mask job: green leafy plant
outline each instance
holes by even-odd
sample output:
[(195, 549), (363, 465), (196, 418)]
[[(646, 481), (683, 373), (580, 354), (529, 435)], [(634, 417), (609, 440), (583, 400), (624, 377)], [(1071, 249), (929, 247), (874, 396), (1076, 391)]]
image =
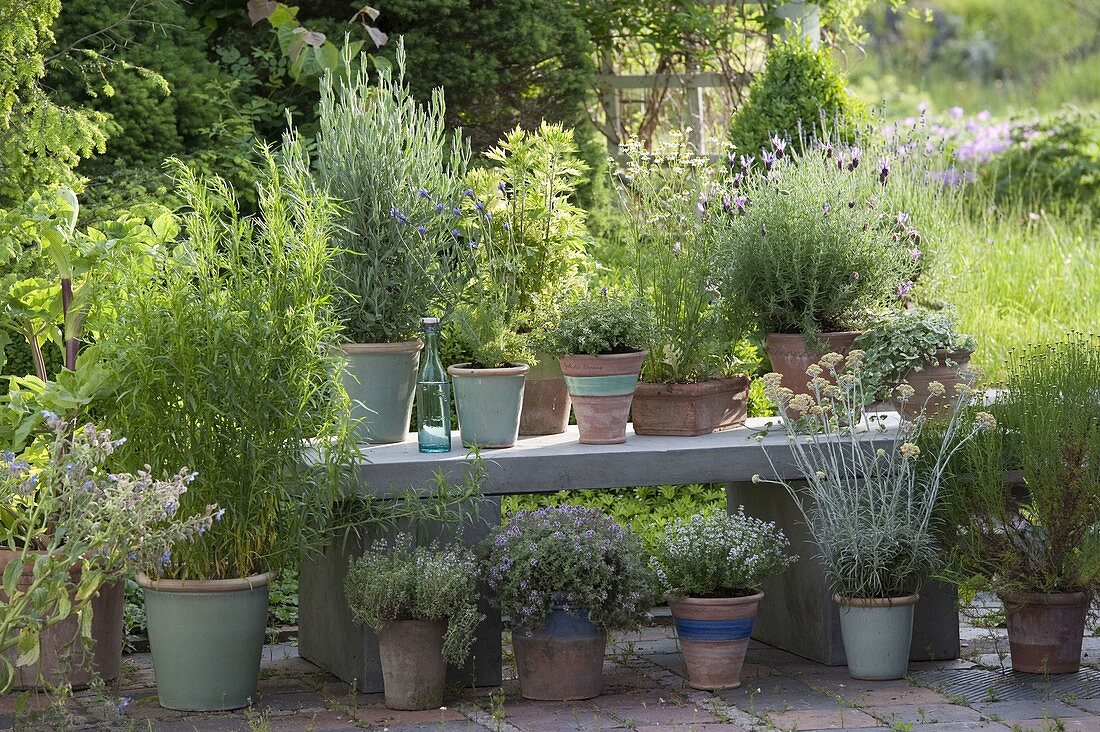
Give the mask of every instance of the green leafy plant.
[(199, 473), (183, 501), (183, 511), (216, 502), (226, 514), (201, 541), (177, 543), (167, 564), (154, 568), (165, 577), (215, 579), (241, 577), (292, 565), (299, 553), (322, 543), (349, 455), (346, 395), (338, 384), (342, 363), (335, 350), (340, 325), (333, 306), (339, 291), (333, 271), (334, 204), (310, 182), (301, 141), (288, 135), (279, 156), (265, 148), (261, 152), (266, 168), (259, 191), (260, 215), (241, 217), (229, 187), (220, 179), (201, 176), (177, 161), (172, 168), (188, 210), (182, 217), (184, 241), (159, 253), (155, 269), (136, 271), (115, 293), (125, 305), (102, 323), (95, 353), (110, 369), (126, 375), (126, 387), (96, 405), (104, 421), (132, 437), (117, 453), (124, 465), (150, 465), (154, 473), (184, 463)]
[[(810, 393), (794, 395), (777, 373), (764, 376), (768, 393), (779, 413), (793, 415), (781, 421), (803, 486), (783, 479), (753, 476), (753, 482), (768, 482), (784, 486), (795, 501), (819, 551), (828, 580), (842, 598), (893, 598), (915, 594), (930, 574), (941, 566), (934, 520), (950, 461), (966, 444), (994, 426), (995, 419), (984, 411), (970, 416), (965, 408), (974, 394), (971, 384), (961, 383), (944, 426), (929, 430), (923, 417), (903, 422), (888, 432), (884, 416), (865, 416), (862, 410), (867, 398), (862, 351), (852, 350), (847, 357), (829, 353), (808, 370)], [(913, 388), (904, 384), (895, 392), (903, 403), (913, 397)], [(768, 450), (764, 450), (775, 476), (780, 474)], [(943, 394), (943, 386), (933, 384), (929, 390)], [(826, 372), (836, 383), (825, 380)]]
[(510, 617), (515, 626), (531, 631), (540, 629), (554, 607), (561, 607), (576, 617), (585, 617), (598, 626), (609, 629), (629, 629), (637, 626), (652, 605), (653, 577), (647, 566), (639, 540), (600, 511), (572, 506), (560, 506), (516, 513), (490, 539), (486, 570), (488, 583), (502, 611)]
[(584, 354), (593, 355), (624, 353), (640, 350), (646, 342), (651, 323), (646, 309), (642, 301), (619, 298), (603, 288), (601, 294), (575, 300), (564, 305), (555, 324), (545, 334), (543, 345), (545, 350), (556, 355)]
[(750, 595), (758, 591), (762, 580), (784, 571), (797, 558), (786, 553), (789, 543), (785, 536), (773, 523), (746, 516), (743, 507), (734, 515), (724, 511), (707, 514), (696, 514), (668, 525), (662, 538), (654, 548), (653, 563), (661, 585), (675, 596), (706, 597), (734, 597)]
[(724, 215), (712, 196), (715, 186), (715, 172), (707, 159), (693, 155), (682, 133), (674, 133), (669, 142), (657, 145), (651, 152), (633, 138), (623, 148), (627, 158), (616, 187), (622, 208), (627, 212), (627, 241), (632, 250), (631, 273), (639, 297), (646, 303), (653, 316), (652, 328), (647, 331), (646, 345), (650, 352), (643, 367), (642, 380), (653, 382), (695, 382), (738, 370), (730, 348), (740, 340), (747, 321), (735, 307), (722, 307), (719, 281), (716, 277), (719, 240), (714, 228), (703, 224), (707, 215)]
[[(918, 308), (890, 310), (856, 339), (854, 346), (865, 352), (863, 372), (869, 383), (868, 390), (875, 399), (885, 398), (910, 371), (921, 371), (926, 366), (936, 362), (936, 351), (941, 350), (971, 353), (977, 345), (974, 337), (958, 333), (954, 311)], [(949, 358), (946, 365), (957, 366), (956, 362)]]
[(449, 663), (460, 664), (465, 661), (474, 638), (474, 629), (484, 617), (477, 609), (479, 568), (471, 552), (461, 547), (416, 546), (412, 535), (400, 535), (391, 542), (382, 540), (375, 542), (363, 556), (353, 560), (345, 581), (345, 592), (355, 622), (365, 624), (378, 633), (388, 622), (400, 620), (444, 620), (448, 623), (443, 646), (444, 657)]
[(396, 75), (383, 68), (372, 83), (365, 64), (339, 77), (327, 74), (322, 83), (316, 159), (317, 181), (341, 205), (339, 228), (334, 231), (339, 250), (337, 266), (343, 275), (343, 292), (337, 293), (339, 313), (346, 323), (345, 337), (355, 342), (390, 342), (414, 339), (420, 331), (420, 318), (429, 314), (445, 314), (455, 303), (469, 276), (464, 249), (459, 241), (456, 212), (469, 155), (468, 147), (457, 133), (449, 136), (444, 129), (445, 104), (439, 89), (424, 106), (411, 96), (403, 76), (405, 52), (399, 44)]
[(856, 143), (860, 126), (866, 121), (867, 113), (861, 102), (847, 91), (844, 78), (827, 48), (814, 48), (807, 39), (793, 36), (777, 42), (769, 49), (763, 73), (755, 79), (750, 87), (747, 101), (738, 108), (730, 121), (729, 139), (738, 153), (755, 156), (771, 148), (771, 141), (774, 136), (806, 145), (822, 137), (822, 130), (827, 130), (831, 140), (840, 143)]
[[(1100, 585), (1100, 538), (1095, 531), (1100, 519), (1100, 413), (1096, 405), (1096, 389), (1100, 379), (1100, 342), (1097, 337), (1073, 333), (1054, 343), (1026, 348), (1009, 357), (1004, 388), (989, 408), (998, 426), (971, 444), (953, 468), (958, 480), (952, 482), (944, 517), (958, 530), (953, 542), (953, 566), (966, 577), (975, 576), (998, 592), (1015, 591), (1042, 593), (1090, 591)], [(1020, 471), (1022, 481), (1006, 480), (1006, 471)]]

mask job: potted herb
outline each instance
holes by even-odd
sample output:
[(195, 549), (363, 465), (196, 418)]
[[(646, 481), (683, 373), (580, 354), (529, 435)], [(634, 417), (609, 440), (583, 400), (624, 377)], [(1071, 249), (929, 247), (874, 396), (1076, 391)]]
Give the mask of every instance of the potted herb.
[(615, 444), (625, 442), (627, 418), (630, 412), (639, 372), (648, 352), (642, 347), (650, 324), (642, 302), (624, 300), (610, 295), (604, 287), (600, 295), (574, 301), (564, 306), (555, 325), (546, 333), (546, 349), (560, 356), (561, 369), (572, 398), (581, 444)]
[(437, 709), (442, 705), (447, 663), (462, 664), (469, 653), (475, 627), (484, 618), (477, 610), (479, 568), (469, 551), (455, 546), (444, 548), (415, 546), (412, 536), (404, 535), (391, 542), (378, 541), (360, 558), (353, 560), (345, 581), (345, 594), (355, 622), (368, 625), (378, 636), (386, 706), (392, 709), (407, 710)]
[[(863, 368), (863, 351), (853, 350), (845, 357), (829, 353), (809, 369), (805, 394), (781, 385), (782, 377), (774, 373), (764, 376), (767, 394), (777, 409), (795, 417), (782, 419), (796, 470), (804, 485), (782, 479), (752, 479), (783, 485), (793, 498), (811, 534), (841, 610), (841, 631), (850, 674), (857, 679), (895, 679), (905, 676), (909, 656), (914, 606), (924, 580), (941, 565), (934, 520), (948, 464), (961, 447), (992, 426), (993, 418), (987, 413), (978, 413), (972, 423), (964, 424), (964, 408), (973, 393), (969, 384), (961, 384), (945, 426), (931, 430), (924, 419), (903, 422), (887, 430), (884, 417), (865, 416), (862, 412), (869, 384)], [(912, 399), (913, 388), (903, 384), (896, 392), (900, 400)], [(769, 452), (765, 453), (775, 475), (781, 475)], [(943, 385), (932, 385), (933, 393), (943, 394)], [(826, 373), (837, 383), (826, 381)]]
[(136, 270), (116, 295), (126, 306), (99, 325), (98, 356), (125, 379), (122, 388), (98, 407), (105, 421), (131, 438), (116, 453), (125, 467), (149, 464), (154, 474), (184, 463), (198, 472), (179, 508), (187, 514), (211, 503), (220, 506), (220, 519), (200, 540), (179, 542), (141, 575), (159, 702), (181, 711), (241, 708), (254, 698), (267, 617), (268, 585), (274, 574), (325, 540), (324, 528), (352, 457), (347, 420), (347, 398), (339, 383), (342, 359), (335, 348), (341, 324), (332, 304), (338, 292), (333, 266), (334, 204), (311, 184), (300, 140), (287, 138), (278, 163), (273, 152), (264, 149), (265, 167), (259, 190), (259, 214), (241, 217), (230, 189), (221, 179), (204, 177), (177, 161), (173, 170), (187, 210), (182, 216), (184, 239), (162, 252), (154, 270)]
[(903, 405), (894, 403), (908, 419), (923, 412), (934, 414), (949, 407), (950, 396), (933, 396), (929, 391), (929, 384), (936, 382), (944, 386), (948, 395), (954, 395), (955, 386), (964, 381), (961, 371), (968, 363), (977, 343), (972, 336), (959, 334), (953, 312), (916, 307), (890, 310), (855, 340), (854, 345), (865, 352), (865, 374), (873, 385), (871, 398), (877, 401), (888, 398), (900, 383), (907, 383), (915, 389), (915, 395)]
[(724, 216), (719, 199), (714, 199), (715, 171), (708, 160), (694, 155), (681, 134), (675, 133), (672, 140), (649, 151), (635, 138), (623, 147), (628, 160), (616, 178), (616, 189), (626, 217), (626, 238), (632, 254), (632, 283), (654, 317), (645, 342), (648, 353), (634, 397), (632, 420), (636, 434), (669, 435), (701, 435), (742, 425), (747, 413), (748, 382), (732, 349), (741, 340), (744, 321), (722, 298), (716, 274), (718, 239), (704, 220), (709, 216)]
[(1008, 359), (1006, 379), (990, 409), (998, 426), (967, 447), (954, 472), (960, 477), (951, 484), (945, 516), (958, 530), (953, 542), (953, 565), (964, 578), (978, 578), (980, 585), (996, 592), (1004, 603), (1013, 669), (1026, 673), (1073, 673), (1080, 667), (1082, 636), (1090, 601), (1100, 584), (1100, 550), (1095, 529), (1100, 522), (1100, 410), (1097, 406), (1097, 386), (1100, 382), (1100, 349), (1095, 336), (1071, 334), (1059, 342), (1025, 349)]
[(346, 74), (336, 80), (330, 75), (322, 79), (316, 154), (317, 182), (340, 203), (339, 226), (332, 231), (339, 254), (335, 264), (342, 277), (336, 303), (345, 326), (342, 349), (347, 357), (344, 385), (350, 397), (359, 441), (400, 442), (408, 436), (420, 350), (424, 346), (418, 338), (422, 316), (445, 314), (456, 300), (468, 273), (455, 236), (455, 208), (469, 156), (468, 146), (459, 135), (446, 134), (443, 90), (436, 90), (426, 106), (413, 98), (404, 80), (404, 48), (398, 44), (396, 78), (389, 69), (380, 69), (373, 83), (368, 76), (369, 62), (345, 63)]
[(718, 513), (691, 516), (668, 525), (653, 552), (656, 571), (662, 586), (666, 589), (689, 685), (695, 689), (713, 690), (740, 687), (740, 675), (758, 606), (765, 594), (759, 589), (763, 580), (784, 571), (796, 558), (786, 553), (789, 542), (775, 524), (746, 516), (742, 507), (736, 514)]
[(652, 601), (652, 576), (645, 563), (639, 540), (599, 511), (572, 505), (517, 512), (491, 537), (487, 562), (487, 580), (503, 613), (510, 618), (521, 691), (523, 698), (566, 701), (595, 697), (602, 691), (602, 672), (608, 629), (634, 629), (649, 611)]
[(719, 243), (724, 270), (719, 287), (725, 298), (736, 301), (738, 307), (753, 315), (766, 336), (766, 352), (775, 372), (781, 373), (794, 391), (805, 393), (805, 370), (827, 352), (845, 353), (870, 318), (911, 287), (918, 263), (913, 254), (915, 232), (904, 215), (893, 212), (886, 194), (890, 163), (883, 158), (878, 166), (863, 161), (859, 147), (809, 150), (795, 158), (783, 154), (781, 140), (773, 150), (762, 150), (763, 166), (754, 163), (752, 155), (740, 156), (740, 170), (727, 181), (720, 197), (725, 215), (706, 219)]

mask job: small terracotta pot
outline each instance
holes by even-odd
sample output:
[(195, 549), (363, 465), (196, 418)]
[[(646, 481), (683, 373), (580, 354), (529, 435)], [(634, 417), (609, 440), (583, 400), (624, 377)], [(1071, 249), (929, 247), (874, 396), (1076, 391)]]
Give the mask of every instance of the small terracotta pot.
[(649, 351), (641, 350), (629, 353), (592, 356), (586, 355), (569, 355), (560, 358), (561, 369), (573, 402), (581, 444), (619, 444), (625, 442), (627, 418), (629, 414), (640, 368)]
[[(922, 411), (931, 417), (953, 404), (956, 394), (956, 386), (964, 381), (960, 371), (969, 363), (973, 351), (969, 349), (952, 350), (938, 349), (932, 363), (925, 364), (920, 372), (914, 369), (907, 371), (902, 380), (913, 387), (915, 393), (912, 398), (903, 403), (895, 396), (891, 401), (891, 405), (907, 419), (913, 419), (920, 415)], [(934, 381), (941, 383), (947, 392), (944, 396), (931, 396), (928, 385)], [(948, 366), (949, 359), (954, 365)]]
[(803, 335), (770, 333), (766, 335), (765, 351), (771, 363), (773, 372), (782, 375), (782, 385), (790, 389), (796, 394), (811, 394), (807, 385), (810, 379), (806, 372), (810, 365), (815, 364), (827, 353), (834, 352), (845, 355), (851, 350), (854, 340), (860, 335), (860, 331), (843, 331), (845, 332), (821, 333), (820, 338), (825, 344), (825, 349), (821, 351), (811, 350)]
[(398, 710), (423, 710), (440, 708), (443, 702), (446, 672), (446, 664), (443, 658), (443, 641), (448, 621), (408, 620), (386, 622), (378, 635), (379, 653), (384, 685), (385, 704), (388, 708)]
[(516, 627), (512, 636), (522, 697), (534, 700), (565, 701), (586, 699), (598, 696), (602, 690), (602, 672), (607, 640), (606, 633), (588, 620), (585, 612), (578, 618), (561, 608), (554, 607), (542, 629), (532, 632)]
[(736, 376), (691, 384), (639, 382), (636, 386), (631, 414), (635, 434), (650, 435), (695, 436), (726, 430), (744, 424), (747, 414), (748, 377)]
[(688, 684), (694, 689), (711, 690), (738, 688), (741, 684), (740, 676), (759, 603), (764, 595), (762, 591), (750, 596), (727, 598), (695, 598), (687, 597), (669, 602), (682, 655)]
[(528, 378), (525, 382), (520, 419), (519, 434), (523, 436), (532, 436), (561, 434), (567, 430), (572, 402), (563, 377), (548, 379), (536, 379)]
[(1005, 593), (1001, 598), (1004, 604), (1013, 670), (1024, 673), (1049, 674), (1073, 673), (1079, 670), (1088, 600), (1084, 592), (1051, 594), (1027, 593)]

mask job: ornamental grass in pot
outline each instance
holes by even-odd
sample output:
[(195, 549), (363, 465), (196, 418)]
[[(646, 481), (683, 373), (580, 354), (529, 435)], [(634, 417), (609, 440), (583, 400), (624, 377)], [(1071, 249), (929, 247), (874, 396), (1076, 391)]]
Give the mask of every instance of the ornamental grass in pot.
[(469, 654), (476, 626), (484, 617), (477, 609), (480, 569), (471, 553), (462, 547), (416, 546), (412, 535), (400, 535), (391, 542), (378, 541), (362, 556), (352, 561), (345, 582), (345, 594), (355, 622), (368, 625), (378, 636), (386, 706), (397, 710), (418, 710), (437, 709), (443, 704), (447, 663), (461, 665)]
[(1073, 333), (1050, 345), (1032, 346), (1011, 355), (1006, 364), (1007, 377), (989, 411), (996, 417), (998, 427), (970, 445), (957, 462), (945, 513), (951, 525), (957, 528), (951, 562), (963, 582), (996, 592), (1004, 603), (1013, 669), (1027, 673), (1071, 673), (1079, 670), (1086, 612), (1100, 582), (1100, 541), (1095, 530), (1100, 523), (1100, 409), (1096, 388), (1100, 381), (1100, 342), (1095, 336)]
[(714, 227), (723, 266), (719, 285), (724, 297), (736, 300), (738, 308), (752, 314), (765, 336), (766, 351), (773, 367), (796, 393), (806, 393), (805, 370), (828, 352), (846, 353), (869, 318), (909, 291), (919, 272), (920, 255), (914, 243), (920, 239), (906, 214), (897, 212), (889, 197), (889, 162), (885, 157), (876, 165), (862, 163), (862, 149), (826, 145), (794, 157), (784, 153), (784, 144), (776, 138), (772, 150), (761, 150), (762, 166), (746, 155), (740, 157), (740, 169), (726, 181), (719, 195), (725, 215), (706, 219)]
[(268, 585), (274, 573), (296, 562), (300, 552), (318, 547), (354, 452), (348, 429), (347, 397), (340, 384), (342, 360), (336, 349), (341, 323), (333, 307), (338, 291), (332, 242), (335, 204), (311, 183), (301, 141), (288, 135), (278, 158), (268, 149), (261, 150), (266, 164), (259, 188), (259, 214), (240, 216), (232, 192), (220, 178), (203, 176), (177, 161), (172, 168), (185, 205), (181, 240), (159, 251), (155, 267), (134, 270), (115, 295), (126, 306), (100, 325), (96, 354), (123, 378), (122, 388), (98, 407), (104, 421), (130, 437), (115, 453), (124, 467), (147, 465), (154, 475), (182, 463), (198, 473), (178, 508), (186, 514), (217, 503), (219, 520), (198, 540), (178, 542), (138, 578), (142, 585), (159, 700), (164, 707), (193, 711), (240, 708), (254, 699), (267, 618)]
[(385, 443), (402, 441), (408, 437), (420, 350), (420, 319), (427, 315), (445, 316), (456, 301), (468, 274), (467, 260), (455, 235), (455, 207), (469, 159), (469, 146), (459, 134), (445, 131), (446, 112), (442, 89), (435, 90), (426, 104), (413, 98), (404, 79), (404, 49), (399, 41), (396, 71), (380, 68), (372, 81), (368, 70), (375, 68), (365, 56), (356, 64), (348, 57), (339, 76), (326, 75), (321, 83), (315, 174), (319, 185), (340, 203), (334, 233), (341, 290), (336, 293), (336, 306), (345, 325), (340, 346), (347, 359), (343, 384), (351, 399), (351, 414), (357, 423), (355, 433), (359, 442)]
[(709, 160), (694, 155), (682, 133), (674, 133), (670, 141), (647, 151), (636, 138), (624, 145), (627, 162), (614, 180), (621, 207), (626, 213), (626, 239), (631, 251), (631, 284), (652, 315), (652, 326), (646, 333), (647, 356), (633, 400), (632, 417), (635, 434), (693, 436), (727, 429), (743, 424), (747, 413), (748, 379), (734, 350), (744, 333), (747, 319), (735, 300), (726, 299), (717, 277), (719, 239), (706, 219), (725, 215), (715, 194), (717, 174)]
[(603, 288), (600, 294), (570, 302), (563, 307), (556, 324), (546, 333), (545, 348), (560, 356), (561, 369), (572, 398), (577, 421), (580, 442), (586, 444), (618, 444), (626, 441), (626, 427), (640, 370), (648, 352), (643, 347), (650, 324), (644, 305), (639, 301), (621, 299)]
[(669, 525), (654, 547), (653, 562), (660, 584), (666, 590), (689, 686), (704, 690), (736, 688), (741, 684), (740, 676), (759, 603), (765, 597), (759, 586), (763, 580), (784, 571), (797, 558), (786, 553), (789, 542), (775, 524), (746, 516), (742, 507), (736, 514), (718, 513), (691, 516)]
[[(952, 457), (995, 423), (986, 411), (972, 415), (965, 408), (975, 393), (968, 382), (960, 385), (945, 423), (937, 426), (923, 418), (887, 426), (888, 415), (867, 415), (862, 412), (870, 382), (864, 369), (863, 352), (855, 349), (846, 356), (828, 354), (808, 370), (807, 393), (797, 393), (782, 385), (782, 376), (774, 373), (764, 376), (767, 395), (781, 414), (796, 415), (781, 420), (789, 439), (795, 472), (804, 483), (754, 476), (753, 481), (782, 484), (793, 498), (819, 551), (819, 556), (839, 606), (843, 642), (850, 675), (859, 680), (901, 679), (906, 673), (910, 650), (914, 606), (923, 583), (941, 564), (936, 517), (945, 475)], [(900, 401), (913, 398), (913, 388), (902, 384), (895, 393)], [(774, 475), (781, 476), (771, 453), (765, 452)]]
[(509, 617), (522, 696), (527, 699), (569, 701), (597, 697), (602, 689), (602, 674), (607, 631), (636, 629), (653, 604), (653, 579), (637, 537), (597, 510), (569, 505), (514, 513), (490, 540), (486, 568), (488, 583), (503, 614)]

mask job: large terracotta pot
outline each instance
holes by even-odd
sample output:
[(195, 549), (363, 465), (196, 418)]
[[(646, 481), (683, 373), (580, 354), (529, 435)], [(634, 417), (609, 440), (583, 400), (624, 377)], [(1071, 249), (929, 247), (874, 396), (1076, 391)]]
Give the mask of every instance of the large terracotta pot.
[(452, 377), (456, 407), (463, 446), (470, 448), (505, 448), (513, 446), (518, 438), (521, 408), (525, 389), (525, 377), (529, 368), (526, 364), (497, 368), (473, 368), (468, 362), (448, 367), (448, 372)]
[(764, 596), (761, 591), (750, 596), (727, 598), (685, 598), (669, 602), (682, 655), (688, 684), (694, 689), (709, 690), (736, 688), (741, 684), (740, 676), (759, 603)]
[(912, 637), (913, 615), (919, 594), (897, 598), (848, 598), (837, 595), (833, 598), (840, 606), (840, 619), (842, 638), (850, 676), (860, 680), (888, 680), (904, 678), (907, 672)]
[(512, 636), (522, 697), (537, 700), (567, 701), (597, 697), (602, 692), (602, 672), (607, 640), (606, 632), (600, 629), (585, 617), (577, 617), (560, 608), (554, 608), (543, 627), (534, 633), (518, 628), (513, 630)]
[(568, 426), (572, 402), (557, 359), (539, 353), (537, 364), (528, 372), (525, 382), (520, 420), (519, 434), (523, 436), (533, 436), (559, 434), (565, 432)]
[(647, 435), (695, 436), (726, 430), (744, 424), (747, 414), (748, 377), (736, 376), (690, 384), (641, 382), (637, 384), (631, 409), (631, 416), (635, 433)]
[(639, 373), (648, 351), (642, 350), (623, 354), (587, 355), (568, 355), (560, 358), (561, 368), (573, 402), (581, 444), (617, 444), (625, 442), (627, 418), (630, 412)]
[(765, 351), (772, 365), (772, 371), (783, 376), (782, 385), (790, 389), (796, 394), (811, 394), (807, 384), (810, 379), (805, 372), (810, 365), (815, 364), (827, 353), (835, 352), (845, 356), (851, 349), (854, 341), (860, 334), (859, 330), (830, 333), (822, 333), (819, 338), (826, 344), (823, 351), (812, 350), (808, 345), (804, 336), (796, 334), (784, 334), (770, 333), (766, 335)]
[[(36, 663), (16, 669), (12, 689), (17, 690), (40, 689), (43, 685), (54, 687), (67, 683), (75, 689), (87, 688), (95, 675), (105, 681), (114, 680), (119, 674), (123, 644), (123, 614), (125, 599), (125, 585), (121, 582), (101, 587), (90, 603), (92, 621), (91, 634), (94, 645), (90, 655), (79, 633), (78, 620), (74, 615), (43, 632), (40, 637), (40, 657)], [(25, 592), (33, 583), (33, 564), (27, 563), (23, 568), (17, 587)], [(9, 563), (21, 559), (21, 552), (2, 549), (0, 553), (0, 577)], [(80, 569), (75, 567), (71, 574), (71, 581), (74, 585), (80, 581)], [(14, 663), (19, 654), (14, 647), (4, 654)], [(7, 601), (4, 592), (0, 588), (0, 601)]]
[(1012, 664), (1016, 672), (1051, 674), (1073, 673), (1079, 670), (1085, 621), (1089, 603), (1084, 592), (1053, 594), (1023, 593), (1006, 593), (1001, 598), (1004, 604)]
[[(915, 392), (912, 398), (903, 403), (894, 396), (892, 403), (893, 408), (910, 420), (920, 415), (923, 410), (929, 417), (949, 408), (954, 403), (957, 385), (964, 382), (961, 371), (968, 364), (973, 351), (969, 349), (954, 350), (938, 349), (932, 363), (925, 364), (920, 371), (912, 369), (905, 373), (902, 380), (912, 386)], [(946, 393), (943, 397), (930, 395), (929, 384), (934, 381), (941, 383), (945, 387)]]
[(446, 664), (443, 658), (443, 641), (447, 626), (447, 620), (399, 620), (386, 623), (378, 635), (380, 663), (383, 676), (385, 703), (388, 708), (398, 710), (424, 710), (441, 708), (443, 702), (446, 672)]
[(344, 373), (343, 384), (351, 400), (351, 416), (358, 421), (355, 434), (358, 442), (391, 443), (404, 441), (409, 435), (413, 401), (422, 342), (417, 340), (395, 343), (343, 344), (342, 348), (347, 359)]

